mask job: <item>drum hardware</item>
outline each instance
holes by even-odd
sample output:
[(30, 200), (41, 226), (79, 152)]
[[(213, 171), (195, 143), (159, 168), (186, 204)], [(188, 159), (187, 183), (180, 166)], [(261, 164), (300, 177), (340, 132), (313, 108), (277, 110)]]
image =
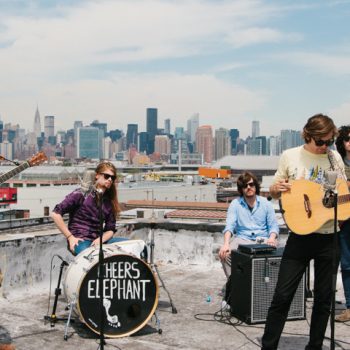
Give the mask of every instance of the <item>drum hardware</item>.
[(72, 301), (69, 306), (69, 313), (65, 327), (64, 336), (64, 340), (67, 341), (68, 339), (68, 328), (71, 322), (73, 321), (71, 317), (72, 315), (72, 313), (76, 303), (76, 294), (74, 298)]
[[(157, 266), (154, 261), (154, 253), (155, 245), (154, 232), (156, 225), (155, 219), (153, 215), (152, 216), (150, 225), (149, 238), (149, 242), (148, 242), (150, 249), (150, 255), (149, 253), (150, 259), (150, 265), (153, 271), (157, 274), (163, 288), (167, 294), (172, 310), (172, 314), (177, 314), (177, 310), (173, 302), (170, 294), (166, 287), (164, 282), (161, 276)], [(155, 317), (157, 318), (156, 314)], [(158, 333), (161, 333), (161, 329), (160, 332)]]
[[(116, 243), (110, 244), (110, 248), (115, 251), (104, 257), (104, 292), (103, 305), (105, 313), (105, 336), (112, 338), (127, 336), (141, 329), (153, 316), (158, 303), (158, 286), (157, 279), (149, 264), (127, 251), (140, 251), (140, 241), (130, 241), (122, 242), (121, 246), (125, 248), (124, 252), (119, 250)], [(98, 251), (95, 247), (90, 247), (91, 255), (94, 259), (90, 262), (84, 258), (82, 254), (75, 257), (76, 264), (70, 264), (66, 271), (63, 283), (64, 293), (70, 305), (69, 310), (77, 314), (81, 321), (94, 332), (99, 334), (100, 320), (100, 307)], [(156, 330), (161, 333), (159, 321), (156, 314)], [(67, 330), (69, 323), (67, 321)]]

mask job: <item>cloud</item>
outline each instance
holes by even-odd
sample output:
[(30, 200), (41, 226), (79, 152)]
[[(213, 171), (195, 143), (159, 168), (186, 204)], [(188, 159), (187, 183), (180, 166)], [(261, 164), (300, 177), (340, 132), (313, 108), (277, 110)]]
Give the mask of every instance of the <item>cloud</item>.
[(29, 17), (2, 17), (2, 30), (0, 36), (0, 42), (13, 44), (2, 49), (0, 63), (6, 63), (19, 61), (18, 65), (24, 69), (29, 66), (40, 67), (42, 71), (63, 68), (73, 68), (78, 64), (83, 65), (139, 61), (191, 56), (199, 54), (205, 50), (215, 50), (217, 43), (233, 42), (237, 46), (237, 37), (242, 36), (249, 43), (267, 42), (265, 40), (281, 40), (284, 35), (270, 28), (260, 29), (251, 26), (269, 18), (275, 9), (264, 4), (263, 10), (261, 1), (224, 1), (214, 2), (194, 0), (190, 1), (140, 1), (115, 1), (87, 2), (74, 7), (60, 7), (57, 16)]
[(259, 44), (270, 43), (277, 43), (289, 41), (293, 41), (293, 42), (302, 40), (301, 34), (294, 33), (286, 34), (280, 31), (269, 28), (257, 27), (253, 27), (245, 29), (234, 31), (227, 37), (226, 41), (236, 48), (253, 45)]
[(350, 74), (350, 54), (345, 52), (342, 49), (342, 52), (335, 54), (328, 54), (308, 52), (290, 52), (282, 54), (275, 55), (274, 58), (281, 61), (291, 64), (305, 67), (314, 71), (320, 72), (324, 75), (346, 75)]
[(338, 106), (331, 109), (329, 114), (334, 120), (336, 125), (339, 127), (342, 125), (350, 125), (350, 99), (348, 102), (344, 102), (344, 103)]
[(242, 123), (242, 118), (251, 112), (259, 110), (265, 104), (265, 98), (262, 93), (250, 91), (241, 86), (223, 82), (211, 75), (182, 75), (171, 73), (155, 75), (123, 74), (113, 76), (110, 80), (85, 80), (69, 85), (56, 85), (43, 91), (45, 104), (40, 104), (40, 110), (50, 109), (56, 116), (56, 123), (58, 127), (64, 128), (67, 118), (72, 125), (74, 120), (84, 120), (85, 124), (90, 123), (94, 118), (103, 121), (108, 121), (108, 126), (112, 129), (122, 127), (125, 131), (127, 123), (139, 123), (139, 130), (145, 130), (146, 108), (151, 107), (158, 108), (159, 127), (163, 126), (164, 119), (171, 118), (173, 127), (178, 126), (186, 127), (188, 118), (194, 113), (200, 113), (200, 124), (210, 124), (216, 127), (236, 127)]

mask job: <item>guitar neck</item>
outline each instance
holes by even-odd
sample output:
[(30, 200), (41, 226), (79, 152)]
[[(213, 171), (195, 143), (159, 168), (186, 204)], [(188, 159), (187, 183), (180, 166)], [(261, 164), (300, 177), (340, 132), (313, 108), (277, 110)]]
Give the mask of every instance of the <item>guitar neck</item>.
[(342, 204), (346, 203), (350, 201), (350, 194), (346, 194), (338, 196), (338, 204)]
[(4, 174), (0, 175), (0, 184), (4, 183), (5, 182), (9, 179), (21, 172), (30, 167), (29, 163), (27, 162), (25, 162), (15, 168)]

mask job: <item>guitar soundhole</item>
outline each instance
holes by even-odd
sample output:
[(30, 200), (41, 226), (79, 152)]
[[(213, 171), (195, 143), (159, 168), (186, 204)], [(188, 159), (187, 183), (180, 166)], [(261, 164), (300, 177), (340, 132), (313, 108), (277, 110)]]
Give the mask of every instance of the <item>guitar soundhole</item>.
[(308, 217), (309, 218), (311, 217), (312, 213), (311, 207), (310, 200), (307, 194), (302, 195), (304, 196), (304, 207)]

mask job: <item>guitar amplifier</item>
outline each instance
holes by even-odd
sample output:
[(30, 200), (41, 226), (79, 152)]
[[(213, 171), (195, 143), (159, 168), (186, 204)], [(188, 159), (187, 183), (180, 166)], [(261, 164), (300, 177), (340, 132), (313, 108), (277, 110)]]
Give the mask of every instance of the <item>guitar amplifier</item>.
[[(252, 255), (233, 250), (231, 253), (231, 267), (232, 271), (231, 278), (231, 293), (230, 297), (231, 315), (248, 324), (266, 323), (267, 314), (274, 294), (277, 281), (279, 269), (282, 257), (283, 248), (280, 248), (275, 251), (267, 254)], [(296, 320), (305, 319), (305, 274), (300, 282), (289, 310), (287, 320)]]

